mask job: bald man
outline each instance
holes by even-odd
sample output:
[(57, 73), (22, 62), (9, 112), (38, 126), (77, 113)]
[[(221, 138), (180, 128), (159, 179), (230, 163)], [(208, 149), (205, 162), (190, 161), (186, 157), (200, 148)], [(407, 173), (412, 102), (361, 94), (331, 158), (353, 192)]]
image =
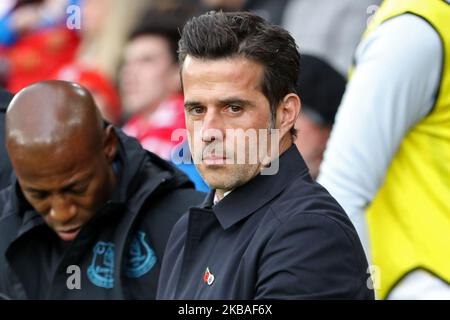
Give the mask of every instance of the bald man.
[(203, 195), (196, 192), (188, 178), (160, 158), (142, 149), (137, 141), (122, 134), (118, 129), (104, 123), (89, 92), (76, 84), (60, 81), (48, 81), (35, 84), (18, 93), (9, 105), (6, 115), (6, 145), (17, 180), (0, 194), (3, 203), (0, 221), (0, 295), (15, 299), (154, 299), (163, 251), (172, 226), (189, 207), (202, 201)]

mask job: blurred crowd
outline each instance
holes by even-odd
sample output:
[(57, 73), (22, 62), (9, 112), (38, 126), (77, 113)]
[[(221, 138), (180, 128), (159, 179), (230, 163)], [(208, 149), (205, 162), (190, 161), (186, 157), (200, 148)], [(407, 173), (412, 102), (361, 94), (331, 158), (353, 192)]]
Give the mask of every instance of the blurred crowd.
[[(184, 128), (183, 100), (179, 80), (177, 57), (177, 46), (183, 24), (191, 17), (210, 10), (223, 10), (227, 11), (250, 10), (291, 31), (300, 45), (300, 51), (304, 55), (301, 90), (304, 94), (304, 112), (298, 123), (302, 133), (297, 143), (310, 167), (312, 174), (316, 176), (337, 108), (344, 90), (346, 69), (350, 66), (352, 54), (366, 25), (368, 6), (380, 3), (376, 0), (348, 1), (331, 5), (329, 1), (221, 0), (135, 0), (128, 2), (117, 0), (2, 0), (0, 7), (0, 85), (14, 94), (30, 84), (41, 80), (56, 79), (72, 81), (81, 84), (92, 92), (103, 115), (109, 122), (123, 127), (126, 133), (137, 138), (143, 146), (166, 159), (170, 159), (173, 146), (182, 145), (182, 141), (172, 141), (172, 134), (175, 129)], [(207, 187), (196, 173), (194, 166), (179, 164), (180, 168), (192, 178), (199, 189), (206, 191)], [(318, 20), (326, 5), (330, 21)], [(341, 21), (342, 29), (336, 28), (336, 20)]]
[[(0, 84), (13, 94), (30, 84), (41, 80), (56, 79), (72, 81), (81, 84), (92, 92), (105, 120), (122, 127), (126, 133), (137, 138), (145, 148), (169, 160), (174, 146), (181, 145), (177, 150), (189, 150), (183, 147), (183, 142), (171, 138), (175, 129), (184, 128), (183, 98), (180, 85), (177, 58), (177, 47), (181, 29), (186, 21), (191, 17), (210, 10), (223, 10), (227, 11), (250, 10), (277, 24), (281, 24), (291, 31), (301, 45), (300, 51), (305, 54), (302, 81), (304, 103), (308, 105), (299, 122), (302, 133), (297, 143), (303, 152), (314, 176), (318, 175), (318, 169), (333, 120), (345, 86), (344, 70), (350, 65), (351, 55), (365, 26), (367, 6), (378, 1), (363, 1), (356, 5), (349, 2), (335, 6), (345, 26), (341, 36), (330, 24), (319, 30), (315, 24), (319, 15), (314, 1), (232, 0), (168, 0), (135, 0), (128, 2), (117, 0), (3, 0), (0, 9)], [(181, 163), (179, 167), (190, 176), (199, 190), (207, 191), (207, 187), (197, 173), (194, 166)], [(322, 36), (323, 47), (318, 47), (316, 42), (306, 40)], [(347, 39), (343, 46), (338, 39), (334, 40), (335, 47), (328, 41), (337, 36)], [(344, 34), (348, 28), (350, 24), (353, 32), (351, 41)], [(302, 19), (292, 16), (293, 12), (302, 15)], [(323, 96), (323, 90), (330, 92)], [(306, 138), (307, 131), (311, 138)]]
[[(181, 30), (188, 18), (210, 10), (238, 11), (247, 9), (289, 30), (296, 40), (302, 55), (298, 92), (302, 102), (301, 115), (297, 122), (298, 135), (296, 143), (310, 169), (311, 175), (319, 180), (338, 200), (350, 216), (365, 244), (367, 256), (378, 263), (389, 255), (389, 262), (382, 266), (403, 272), (393, 252), (384, 251), (381, 237), (372, 243), (371, 251), (366, 231), (368, 222), (361, 218), (363, 210), (400, 211), (410, 210), (403, 206), (393, 209), (388, 198), (391, 190), (379, 191), (387, 180), (387, 188), (399, 188), (411, 182), (421, 165), (414, 164), (410, 180), (405, 179), (400, 187), (394, 184), (400, 173), (387, 170), (398, 170), (409, 161), (401, 158), (395, 168), (390, 168), (407, 133), (431, 111), (440, 81), (443, 57), (432, 52), (421, 54), (429, 63), (420, 64), (422, 60), (407, 60), (408, 53), (423, 49), (398, 30), (415, 34), (432, 47), (435, 43), (427, 28), (407, 19), (387, 23), (370, 35), (370, 28), (363, 34), (382, 0), (131, 0), (0, 0), (0, 85), (13, 93), (37, 81), (51, 79), (69, 80), (81, 84), (92, 92), (104, 118), (138, 139), (145, 148), (169, 160), (187, 143), (184, 138), (174, 141), (172, 135), (175, 130), (185, 127), (183, 99), (179, 75), (177, 48)], [(177, 164), (195, 183), (198, 190), (207, 191), (207, 187), (193, 165)], [(427, 266), (443, 280), (449, 275), (440, 272), (449, 266), (450, 257), (443, 261), (435, 259), (436, 269)], [(412, 65), (423, 71), (416, 77), (431, 87), (423, 90), (414, 81)], [(393, 235), (392, 242), (406, 241), (397, 250), (412, 252), (413, 245), (405, 239), (397, 240)], [(448, 214), (450, 209), (448, 203), (427, 207)], [(409, 264), (422, 266), (427, 258), (436, 256), (424, 254), (416, 259)], [(385, 229), (372, 220), (371, 231), (381, 236)], [(386, 42), (379, 52), (372, 43), (381, 37)], [(381, 297), (386, 297), (390, 284), (382, 283)], [(450, 226), (448, 218), (436, 217), (440, 225)], [(447, 132), (449, 123), (437, 117), (435, 123), (445, 123), (442, 132)], [(410, 196), (432, 197), (413, 189)], [(445, 177), (450, 177), (448, 165), (439, 169)], [(448, 191), (450, 181), (444, 179), (439, 187)], [(405, 58), (410, 67), (401, 68), (398, 63)], [(418, 279), (433, 286), (433, 282), (418, 275)], [(426, 124), (419, 132), (430, 130), (432, 124)], [(412, 237), (416, 236), (414, 227), (408, 226)], [(384, 124), (377, 124), (373, 119), (379, 117)], [(402, 41), (406, 43), (401, 49), (395, 45)], [(398, 223), (386, 217), (384, 223)], [(448, 283), (443, 295), (449, 297)], [(413, 1), (419, 9), (422, 1)], [(447, 238), (441, 238), (441, 242), (448, 245)], [(368, 219), (377, 219), (374, 212)], [(445, 140), (447, 136), (443, 133), (439, 138)], [(390, 73), (397, 68), (395, 77)], [(399, 279), (397, 273), (391, 279)], [(354, 70), (348, 78), (349, 69)]]

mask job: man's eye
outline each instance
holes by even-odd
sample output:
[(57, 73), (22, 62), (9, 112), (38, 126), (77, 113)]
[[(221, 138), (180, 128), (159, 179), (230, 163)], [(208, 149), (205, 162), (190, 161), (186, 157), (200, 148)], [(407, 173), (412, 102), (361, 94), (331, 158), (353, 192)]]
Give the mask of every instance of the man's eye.
[(198, 115), (203, 114), (204, 110), (204, 108), (202, 107), (194, 107), (189, 110), (190, 115), (191, 114), (194, 115)]
[(230, 105), (229, 104), (228, 109), (231, 113), (238, 113), (242, 111), (244, 109), (240, 106), (236, 105)]
[(71, 193), (76, 195), (80, 195), (84, 193), (85, 191), (86, 190), (74, 189), (70, 191), (72, 192)]
[(80, 187), (74, 188), (70, 190), (70, 193), (77, 195), (80, 195), (85, 193), (87, 188), (87, 186), (84, 186)]
[(38, 200), (43, 200), (49, 195), (45, 192), (31, 192), (31, 197)]

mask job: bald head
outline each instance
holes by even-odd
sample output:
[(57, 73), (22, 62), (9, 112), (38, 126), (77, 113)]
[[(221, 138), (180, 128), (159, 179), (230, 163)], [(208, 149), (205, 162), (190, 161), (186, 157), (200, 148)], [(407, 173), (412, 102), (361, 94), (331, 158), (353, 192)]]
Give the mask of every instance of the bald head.
[(88, 222), (111, 195), (116, 183), (116, 179), (112, 164), (115, 158), (118, 143), (113, 126), (103, 127), (103, 121), (90, 93), (85, 89), (73, 83), (61, 81), (46, 81), (29, 86), (18, 93), (10, 104), (6, 116), (6, 146), (19, 184), (26, 199), (41, 214), (48, 225), (55, 230), (62, 240), (70, 241), (75, 238), (82, 226)]
[(91, 95), (86, 89), (74, 83), (62, 81), (46, 81), (29, 86), (18, 93), (9, 105), (6, 116), (6, 137), (7, 145), (13, 144), (17, 146), (26, 147), (47, 146), (58, 144), (63, 144), (69, 140), (82, 135), (89, 142), (99, 142), (102, 134), (102, 119)]

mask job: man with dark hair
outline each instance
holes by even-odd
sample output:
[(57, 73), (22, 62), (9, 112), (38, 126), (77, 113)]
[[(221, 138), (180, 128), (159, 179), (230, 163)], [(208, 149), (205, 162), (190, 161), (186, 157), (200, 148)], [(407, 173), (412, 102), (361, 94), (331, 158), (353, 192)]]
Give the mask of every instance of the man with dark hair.
[(203, 204), (197, 208), (191, 208), (174, 227), (167, 245), (158, 288), (158, 299), (308, 299), (338, 298), (373, 299), (366, 259), (359, 238), (344, 211), (325, 189), (311, 179), (307, 167), (294, 144), (294, 126), (300, 111), (300, 100), (295, 90), (301, 60), (294, 40), (287, 32), (250, 13), (233, 13), (211, 12), (191, 20), (185, 25), (179, 47), (179, 56), (185, 100), (186, 121), (190, 145), (197, 168), (212, 190)]
[(10, 182), (10, 176), (12, 171), (10, 162), (5, 148), (4, 133), (4, 116), (8, 105), (12, 98), (11, 94), (1, 88), (0, 89), (0, 190), (6, 187)]
[(191, 182), (175, 168), (155, 155), (143, 150), (135, 140), (126, 136), (112, 126), (104, 123), (90, 93), (79, 85), (62, 81), (46, 81), (29, 86), (17, 94), (9, 106), (6, 116), (6, 145), (16, 177), (12, 185), (0, 193), (0, 296), (16, 299), (151, 299), (155, 297), (162, 255), (172, 226), (189, 206), (200, 202), (203, 196), (195, 191)]

